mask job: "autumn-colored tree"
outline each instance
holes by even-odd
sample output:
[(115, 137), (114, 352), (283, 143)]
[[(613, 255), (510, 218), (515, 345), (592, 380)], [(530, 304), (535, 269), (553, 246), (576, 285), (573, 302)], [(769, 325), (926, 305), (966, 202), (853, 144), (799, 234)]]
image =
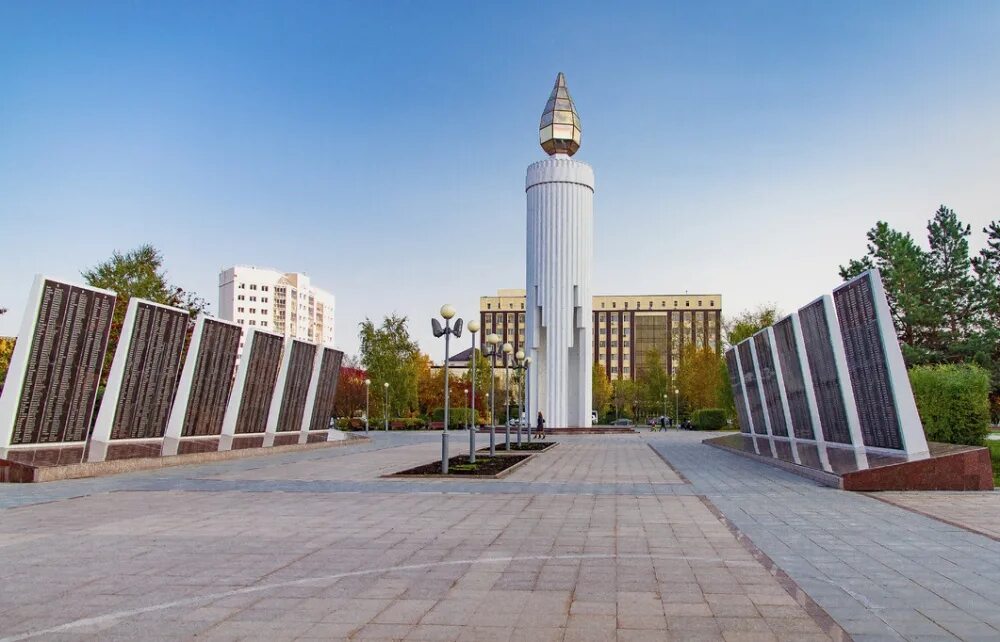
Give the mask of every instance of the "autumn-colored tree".
[(657, 416), (663, 411), (664, 402), (663, 395), (667, 394), (670, 387), (670, 381), (665, 369), (661, 353), (655, 349), (650, 349), (644, 356), (643, 367), (639, 373), (636, 383), (638, 388), (637, 393), (644, 409), (645, 414)]
[(604, 367), (595, 362), (592, 367), (592, 407), (600, 416), (604, 414), (610, 404), (612, 396), (612, 385), (608, 378)]
[(623, 379), (616, 379), (612, 381), (612, 391), (611, 402), (615, 409), (616, 417), (624, 416), (629, 417), (634, 417), (637, 409), (638, 402), (637, 387), (634, 381)]
[(0, 337), (0, 390), (2, 390), (12, 355), (14, 350), (16, 339), (12, 337)]
[(441, 374), (432, 368), (432, 361), (429, 355), (420, 352), (415, 358), (415, 367), (417, 375), (417, 389), (418, 411), (422, 416), (427, 416), (436, 408), (443, 407), (443, 379)]
[(691, 344), (684, 345), (680, 366), (676, 371), (675, 380), (676, 389), (680, 390), (680, 402), (683, 415), (699, 409), (723, 407), (723, 401), (720, 397), (720, 379), (724, 372), (720, 366), (721, 357), (710, 347), (698, 348)]
[(345, 356), (340, 369), (335, 401), (335, 414), (340, 417), (353, 417), (362, 415), (365, 410), (365, 397), (366, 393), (364, 382), (367, 377), (367, 373), (359, 367), (357, 359)]

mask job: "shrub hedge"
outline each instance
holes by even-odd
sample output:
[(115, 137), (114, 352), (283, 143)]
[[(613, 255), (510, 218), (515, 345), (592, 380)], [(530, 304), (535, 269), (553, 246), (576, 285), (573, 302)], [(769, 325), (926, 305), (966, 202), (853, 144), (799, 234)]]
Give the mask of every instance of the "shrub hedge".
[(987, 370), (973, 364), (943, 364), (941, 365), (917, 366), (909, 369), (909, 376), (919, 414), (928, 440), (956, 444), (981, 445), (989, 429), (989, 403), (990, 379)]
[[(418, 417), (416, 418), (389, 418), (389, 430), (417, 430), (427, 428), (427, 421), (422, 418)], [(365, 423), (363, 419), (359, 418), (352, 418), (342, 417), (337, 419), (336, 424), (337, 428), (344, 430), (352, 430), (356, 431), (364, 429)], [(385, 424), (383, 419), (373, 419), (369, 425), (370, 430), (379, 430), (384, 429)]]
[(718, 430), (727, 426), (727, 419), (725, 410), (720, 408), (707, 408), (697, 410), (692, 413), (690, 421), (697, 430)]

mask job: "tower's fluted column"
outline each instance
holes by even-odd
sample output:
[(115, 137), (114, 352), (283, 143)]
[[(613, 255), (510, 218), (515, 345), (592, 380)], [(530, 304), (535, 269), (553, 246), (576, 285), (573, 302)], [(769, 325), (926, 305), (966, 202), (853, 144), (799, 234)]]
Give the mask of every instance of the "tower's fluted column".
[(593, 246), (593, 210), (594, 174), (590, 165), (570, 159), (566, 154), (557, 154), (551, 158), (534, 163), (527, 169), (526, 190), (527, 199), (526, 330), (527, 353), (534, 359), (529, 371), (532, 412), (542, 411), (548, 427), (577, 427), (590, 425), (592, 342), (592, 304), (591, 281)]

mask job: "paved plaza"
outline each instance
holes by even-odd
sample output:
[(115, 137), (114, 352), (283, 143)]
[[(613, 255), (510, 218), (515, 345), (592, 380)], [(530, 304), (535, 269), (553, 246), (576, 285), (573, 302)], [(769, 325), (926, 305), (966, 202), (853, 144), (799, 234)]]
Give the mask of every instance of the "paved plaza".
[(371, 443), (84, 480), (0, 487), (0, 561), (6, 588), (0, 595), (1, 639), (170, 639), (657, 640), (992, 640), (1000, 638), (1000, 542), (995, 540), (1000, 493), (885, 493), (877, 498), (825, 488), (800, 477), (700, 444), (703, 434), (670, 432), (620, 436), (557, 436), (558, 445), (501, 480), (387, 479), (382, 475), (433, 460), (439, 452), (439, 435), (423, 433), (373, 433)]

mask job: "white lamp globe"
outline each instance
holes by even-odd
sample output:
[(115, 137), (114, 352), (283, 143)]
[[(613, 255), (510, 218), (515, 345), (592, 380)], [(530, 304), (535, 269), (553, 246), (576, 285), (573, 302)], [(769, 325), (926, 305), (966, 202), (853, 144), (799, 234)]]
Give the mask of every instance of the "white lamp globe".
[(509, 343), (504, 343), (502, 347), (503, 352), (509, 354), (513, 353), (514, 350), (512, 345)]
[(524, 350), (520, 350), (515, 354), (515, 358), (520, 361), (525, 359), (525, 355)]
[(370, 386), (371, 384), (371, 380), (369, 379), (365, 379), (364, 383), (366, 386)]
[(480, 321), (473, 319), (467, 324), (467, 328), (471, 333), (475, 333), (479, 331), (480, 327)]
[(498, 344), (500, 341), (500, 337), (494, 333), (490, 333), (486, 339), (487, 343), (494, 345)]
[(455, 307), (449, 304), (444, 304), (440, 309), (440, 314), (444, 319), (449, 320), (455, 316), (456, 312)]
[(386, 382), (385, 381), (384, 386), (386, 389), (389, 388), (389, 384), (390, 383)]

